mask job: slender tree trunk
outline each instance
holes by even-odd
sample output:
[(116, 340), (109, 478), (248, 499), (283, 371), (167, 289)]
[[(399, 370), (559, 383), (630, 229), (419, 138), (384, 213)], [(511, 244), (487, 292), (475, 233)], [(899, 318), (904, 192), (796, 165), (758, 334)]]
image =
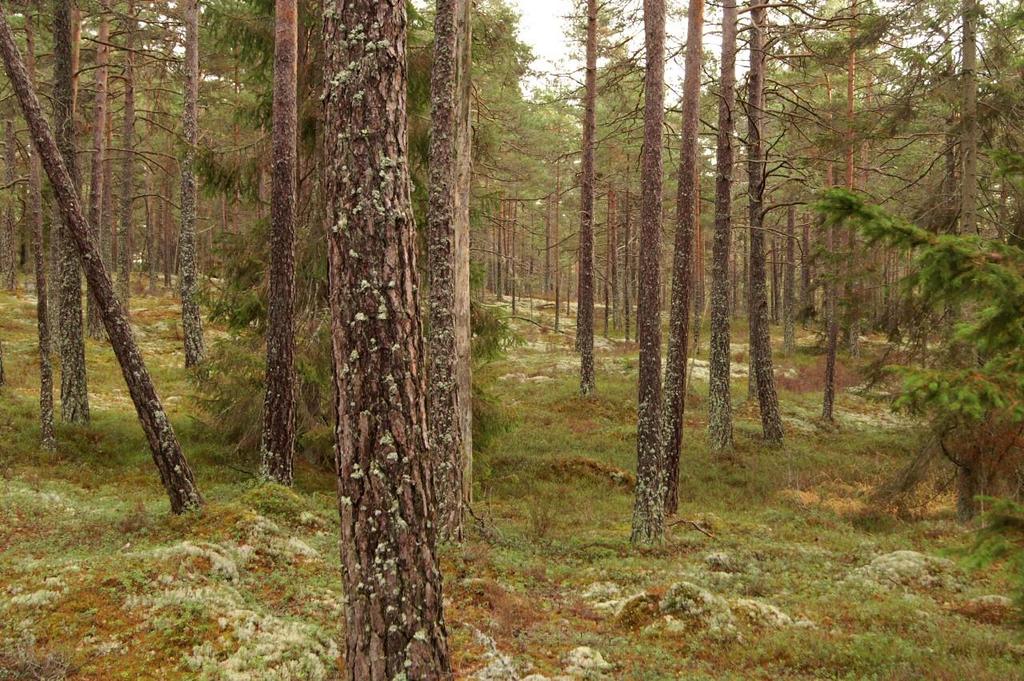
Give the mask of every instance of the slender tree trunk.
[(631, 538), (634, 545), (662, 542), (664, 535), (665, 478), (661, 443), (661, 326), (660, 281), (663, 178), (662, 145), (664, 112), (665, 0), (644, 0), (645, 52), (646, 56), (645, 77), (644, 139), (641, 163), (641, 213), (637, 307), (637, 337), (640, 345), (638, 391), (637, 476)]
[(625, 208), (623, 222), (623, 274), (622, 301), (624, 336), (625, 340), (629, 342), (631, 335), (631, 315), (633, 271), (632, 263), (631, 232), (631, 197), (628, 184), (625, 194)]
[(134, 214), (134, 173), (135, 127), (134, 64), (134, 34), (136, 23), (134, 12), (134, 0), (130, 0), (127, 7), (127, 18), (125, 22), (125, 29), (124, 104), (124, 115), (121, 144), (123, 148), (121, 164), (119, 237), (118, 262), (118, 293), (126, 310), (130, 310), (129, 302), (131, 289), (130, 280), (132, 265), (132, 226)]
[(795, 206), (788, 206), (785, 256), (783, 280), (784, 353), (791, 354), (795, 352), (795, 320), (796, 316), (795, 269), (795, 251), (796, 247), (795, 228), (796, 215)]
[(774, 379), (766, 287), (765, 236), (763, 225), (763, 199), (765, 187), (765, 169), (766, 161), (762, 139), (762, 129), (764, 117), (764, 87), (766, 6), (757, 0), (750, 0), (752, 30), (750, 41), (750, 77), (748, 85), (748, 171), (750, 232), (751, 342), (751, 375), (755, 378), (764, 438), (770, 444), (780, 444), (784, 436)]
[(169, 496), (172, 511), (176, 513), (200, 506), (203, 501), (194, 481), (194, 477), (156, 392), (139, 350), (123, 307), (117, 299), (112, 282), (100, 257), (98, 246), (84, 217), (72, 176), (62, 159), (62, 154), (41, 112), (39, 103), (14, 40), (4, 10), (0, 6), (0, 46), (5, 68), (31, 132), (36, 148), (54, 191), (70, 242), (80, 253), (89, 287), (94, 291), (106, 330), (149, 444), (164, 486)]
[(554, 246), (554, 281), (555, 293), (554, 328), (557, 333), (560, 329), (561, 303), (560, 299), (562, 295), (560, 269), (560, 212), (561, 190), (561, 167), (557, 159), (555, 164), (556, 184), (554, 203), (554, 219), (553, 224), (554, 234), (553, 238)]
[(154, 201), (151, 196), (154, 190), (153, 174), (146, 172), (146, 197), (145, 202), (146, 238), (146, 262), (148, 278), (148, 292), (149, 296), (155, 296), (157, 292), (158, 233), (158, 223), (156, 218), (159, 214), (159, 203)]
[(179, 247), (181, 264), (179, 277), (182, 312), (185, 360), (186, 367), (198, 366), (205, 359), (205, 352), (201, 314), (198, 303), (198, 265), (196, 245), (197, 194), (195, 168), (198, 140), (197, 104), (199, 83), (198, 0), (184, 0), (185, 46), (185, 82), (183, 116), (183, 127), (185, 151), (181, 161), (181, 225), (179, 237), (180, 243)]
[(275, 4), (275, 37), (273, 95), (271, 205), (270, 265), (268, 295), (268, 325), (266, 337), (266, 383), (261, 442), (261, 468), (264, 476), (283, 485), (292, 485), (295, 436), (294, 314), (295, 222), (297, 138), (297, 46), (298, 6), (296, 0), (278, 0)]
[(619, 244), (617, 196), (614, 189), (610, 189), (609, 198), (609, 214), (608, 218), (609, 242), (608, 262), (609, 266), (608, 278), (609, 286), (609, 304), (613, 309), (612, 320), (613, 326), (616, 330), (622, 327), (622, 311), (619, 284), (620, 275), (619, 270), (619, 256), (620, 248)]
[[(16, 225), (13, 202), (5, 208), (3, 216), (3, 223), (0, 227), (0, 269), (6, 290), (14, 292), (17, 288), (17, 275), (18, 271)], [(15, 167), (16, 159), (16, 142), (13, 121), (7, 120), (5, 124), (5, 169), (4, 180), (8, 187), (13, 187), (16, 175)]]
[[(104, 221), (102, 214), (105, 172), (106, 136), (108, 97), (109, 25), (108, 7), (105, 3), (101, 3), (100, 22), (96, 47), (96, 67), (94, 72), (95, 106), (93, 112), (92, 147), (91, 154), (88, 217), (93, 236), (102, 244), (108, 239), (101, 232)], [(87, 311), (88, 333), (91, 338), (102, 338), (103, 328), (94, 292), (89, 291), (87, 298)], [(110, 264), (104, 249), (100, 249), (104, 251), (104, 263)]]
[(715, 219), (711, 276), (711, 336), (709, 348), (709, 397), (708, 416), (709, 440), (712, 451), (719, 452), (731, 450), (733, 446), (733, 433), (730, 382), (731, 377), (729, 268), (732, 222), (732, 183), (734, 160), (732, 140), (735, 127), (734, 111), (736, 102), (735, 79), (737, 24), (737, 0), (725, 0), (723, 11), (723, 24), (716, 163)]
[[(79, 254), (71, 233), (72, 227), (65, 218), (60, 225), (58, 339), (61, 362), (61, 408), (63, 421), (74, 423), (86, 423), (90, 419), (83, 331), (82, 294)], [(70, 0), (54, 0), (54, 49), (53, 122), (58, 147), (66, 165), (76, 195), (80, 183), (74, 143), (74, 53), (72, 37), (72, 12)]]
[(595, 161), (597, 42), (597, 0), (587, 0), (586, 74), (581, 167), (581, 194), (579, 248), (579, 279), (577, 321), (577, 344), (581, 362), (580, 393), (586, 395), (593, 393), (595, 386), (593, 347), (594, 321), (593, 242)]
[[(847, 98), (846, 102), (847, 124), (846, 169), (846, 188), (852, 192), (856, 186), (855, 148), (856, 144), (855, 121), (855, 94), (857, 53), (855, 48), (851, 47), (847, 64)], [(850, 356), (859, 355), (859, 304), (855, 299), (856, 295), (851, 277), (847, 276), (844, 281), (843, 292), (847, 312), (846, 341)], [(848, 259), (854, 257), (856, 246), (856, 230), (848, 230), (847, 237)], [(857, 18), (857, 0), (853, 0), (851, 11), (855, 22)], [(851, 25), (851, 45), (853, 45), (857, 30)]]
[(161, 217), (162, 251), (162, 260), (164, 287), (169, 291), (172, 287), (172, 277), (175, 272), (174, 244), (171, 205), (170, 203), (173, 199), (173, 190), (169, 179), (165, 184), (165, 196), (159, 207)]
[(427, 242), (429, 280), (427, 356), (428, 360), (427, 402), (429, 417), (429, 439), (433, 463), (438, 514), (437, 525), (440, 538), (461, 541), (463, 529), (462, 437), (457, 372), (455, 305), (455, 213), (457, 188), (456, 127), (458, 78), (457, 0), (438, 0), (434, 26), (435, 39), (431, 83), (432, 114), (431, 118)]
[(383, 5), (375, 0), (328, 0), (324, 11), (325, 89), (323, 100), (325, 152), (325, 195), (329, 197), (329, 274), (333, 337), (337, 463), (346, 623), (345, 677), (350, 681), (390, 681), (401, 677), (428, 681), (453, 678), (442, 611), (442, 585), (435, 548), (435, 507), (425, 408), (422, 335), (417, 288), (416, 231), (412, 213), (407, 148), (406, 97), (406, 6), (403, 1)]
[(802, 314), (808, 319), (814, 312), (815, 307), (814, 298), (814, 290), (812, 289), (810, 220), (805, 219), (802, 225), (802, 243), (800, 263), (801, 267), (801, 300)]
[[(823, 420), (830, 423), (834, 420), (835, 386), (836, 364), (838, 346), (839, 326), (837, 304), (836, 265), (833, 266), (826, 283), (824, 304), (826, 316), (826, 360), (823, 395), (822, 414)], [(836, 247), (836, 237), (834, 227), (830, 226), (827, 233), (827, 251), (833, 254)], [(827, 188), (834, 186), (834, 168), (833, 163), (830, 159), (826, 165), (826, 172), (825, 183)], [(831, 83), (826, 79), (827, 99), (831, 110), (832, 94)]]
[[(32, 233), (31, 238), (36, 286), (38, 343), (40, 360), (40, 440), (43, 450), (53, 450), (56, 445), (53, 393), (53, 369), (51, 355), (51, 342), (49, 305), (44, 248), (44, 223), (42, 201), (42, 172), (38, 154), (33, 152), (29, 162), (29, 206)], [(34, 28), (31, 13), (25, 13), (26, 67), (30, 82), (34, 89), (36, 82)]]
[(662, 438), (665, 473), (665, 513), (674, 515), (678, 505), (678, 483), (686, 389), (686, 363), (688, 351), (690, 312), (692, 301), (694, 277), (694, 238), (697, 215), (697, 179), (700, 85), (704, 5), (704, 0), (690, 0), (687, 14), (688, 22), (682, 106), (683, 112), (681, 149), (678, 181), (676, 229), (673, 265), (672, 292), (668, 346), (664, 387), (664, 430)]

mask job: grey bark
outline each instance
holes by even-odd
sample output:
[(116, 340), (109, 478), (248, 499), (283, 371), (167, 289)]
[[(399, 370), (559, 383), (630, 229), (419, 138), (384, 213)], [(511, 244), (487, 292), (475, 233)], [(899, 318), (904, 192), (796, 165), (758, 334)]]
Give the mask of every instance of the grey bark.
[(723, 11), (723, 24), (716, 163), (715, 225), (712, 250), (711, 287), (711, 335), (709, 349), (709, 396), (708, 417), (709, 441), (712, 451), (719, 452), (731, 450), (733, 446), (733, 432), (730, 381), (731, 377), (729, 268), (732, 222), (732, 184), (734, 161), (732, 139), (735, 127), (734, 111), (736, 102), (735, 73), (737, 26), (737, 0), (726, 0)]
[(184, 343), (185, 365), (190, 367), (200, 365), (205, 357), (202, 320), (198, 300), (198, 267), (196, 243), (197, 187), (195, 168), (198, 140), (197, 106), (199, 82), (198, 25), (198, 0), (184, 0), (185, 46), (185, 77), (184, 100), (182, 119), (185, 150), (180, 162), (181, 176), (181, 224), (179, 236), (180, 272), (179, 276)]
[(597, 0), (587, 0), (586, 67), (584, 112), (582, 142), (578, 288), (577, 313), (577, 348), (580, 354), (580, 393), (585, 396), (595, 391), (595, 377), (593, 352), (594, 320), (594, 260), (593, 245), (595, 161), (597, 44)]
[(690, 331), (690, 312), (694, 290), (694, 246), (699, 196), (697, 184), (700, 85), (704, 12), (704, 0), (690, 0), (687, 14), (688, 22), (682, 106), (683, 112), (681, 150), (677, 189), (676, 224), (668, 347), (664, 383), (664, 429), (662, 440), (665, 471), (665, 514), (674, 514), (678, 505), (678, 483), (686, 389), (686, 364)]
[[(105, 190), (109, 191), (109, 186), (104, 188), (106, 140), (108, 117), (107, 108), (108, 102), (109, 21), (107, 5), (101, 2), (101, 12), (96, 51), (96, 61), (94, 73), (95, 105), (92, 115), (93, 120), (89, 194), (88, 219), (94, 237), (102, 244), (106, 241), (106, 234), (101, 232), (104, 222), (103, 210), (104, 206), (103, 194)], [(87, 298), (87, 311), (88, 333), (91, 338), (102, 338), (103, 327), (94, 294), (89, 290)], [(105, 248), (101, 248), (105, 263), (110, 265)]]
[[(13, 292), (17, 287), (17, 276), (18, 272), (16, 222), (13, 202), (5, 208), (0, 229), (0, 273), (6, 289)], [(16, 158), (16, 142), (12, 120), (6, 120), (5, 127), (4, 181), (8, 187), (13, 187), (16, 174), (15, 168)]]
[(117, 267), (118, 275), (118, 294), (127, 310), (131, 310), (129, 303), (131, 290), (130, 281), (132, 265), (132, 226), (134, 214), (134, 173), (135, 121), (134, 66), (134, 36), (136, 23), (133, 0), (129, 0), (125, 25), (124, 109), (121, 145), (123, 149), (121, 162), (120, 193), (120, 209), (118, 235), (119, 246)]
[(792, 354), (795, 350), (795, 322), (796, 314), (795, 269), (795, 256), (796, 244), (795, 229), (796, 213), (795, 206), (790, 205), (787, 214), (785, 249), (785, 259), (783, 265), (783, 320), (784, 332), (783, 353)]
[(662, 159), (662, 139), (664, 118), (665, 0), (644, 0), (645, 52), (646, 56), (645, 77), (644, 136), (641, 164), (641, 213), (637, 307), (637, 337), (640, 345), (639, 362), (637, 448), (637, 481), (632, 522), (631, 541), (635, 544), (659, 543), (664, 539), (664, 509), (665, 483), (661, 442), (661, 364), (660, 283), (663, 174)]

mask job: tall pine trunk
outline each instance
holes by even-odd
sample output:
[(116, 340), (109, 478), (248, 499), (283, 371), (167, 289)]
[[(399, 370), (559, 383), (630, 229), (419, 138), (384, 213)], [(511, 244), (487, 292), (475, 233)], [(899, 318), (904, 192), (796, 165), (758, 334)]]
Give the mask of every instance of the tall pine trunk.
[(796, 316), (795, 267), (795, 255), (796, 245), (795, 228), (796, 216), (795, 206), (789, 205), (787, 213), (785, 248), (785, 258), (783, 264), (783, 318), (784, 334), (783, 353), (792, 354), (795, 350), (795, 320)]
[(665, 485), (661, 436), (661, 332), (660, 277), (663, 186), (662, 141), (664, 121), (665, 0), (644, 0), (645, 52), (645, 74), (644, 141), (641, 163), (641, 213), (637, 307), (637, 337), (640, 345), (639, 356), (637, 446), (637, 481), (632, 522), (631, 541), (636, 544), (660, 543), (664, 537), (664, 507)]
[(337, 465), (346, 623), (345, 678), (354, 681), (390, 681), (399, 677), (430, 681), (453, 678), (442, 611), (442, 586), (435, 546), (435, 507), (426, 417), (423, 354), (416, 262), (416, 231), (411, 206), (406, 107), (406, 3), (381, 4), (375, 0), (328, 0), (324, 10), (325, 89), (323, 100), (325, 155), (325, 194), (329, 199), (328, 227), (330, 302), (332, 313)]
[[(73, 423), (86, 423), (90, 419), (85, 358), (82, 306), (82, 290), (79, 253), (71, 234), (71, 226), (64, 219), (59, 229), (58, 265), (59, 281), (58, 340), (61, 363), (61, 411), (63, 421)], [(74, 135), (75, 78), (77, 57), (72, 36), (72, 15), (71, 0), (54, 0), (54, 51), (53, 124), (56, 140), (72, 183), (76, 198), (80, 181), (76, 157)]]
[(783, 437), (783, 430), (775, 386), (768, 314), (766, 278), (765, 233), (763, 225), (763, 204), (766, 160), (762, 138), (764, 115), (764, 86), (766, 6), (757, 0), (750, 0), (750, 11), (752, 26), (750, 41), (750, 64), (747, 111), (748, 121), (748, 177), (750, 240), (750, 272), (751, 378), (755, 381), (764, 438), (768, 443), (781, 444)]
[(266, 337), (266, 384), (261, 441), (261, 465), (264, 476), (283, 485), (292, 485), (295, 436), (295, 410), (294, 333), (296, 164), (297, 158), (297, 46), (298, 6), (296, 0), (278, 0), (275, 4), (275, 49), (274, 54), (272, 144), (270, 263), (268, 295), (268, 325)]
[(712, 451), (721, 452), (733, 449), (733, 434), (730, 382), (731, 377), (729, 268), (732, 224), (732, 184), (734, 161), (732, 139), (735, 127), (734, 111), (736, 102), (735, 73), (737, 26), (737, 0), (725, 0), (723, 16), (722, 48), (716, 160), (715, 220), (712, 252), (711, 281), (711, 336), (709, 348), (709, 397), (708, 416), (709, 440)]
[(134, 0), (129, 0), (125, 25), (125, 30), (124, 105), (122, 137), (121, 143), (122, 149), (120, 191), (120, 208), (118, 234), (119, 247), (118, 251), (117, 272), (118, 293), (126, 310), (130, 310), (129, 302), (131, 289), (130, 280), (132, 265), (132, 226), (134, 214), (134, 186), (135, 119), (134, 68), (134, 36), (136, 24), (134, 13)]
[(178, 513), (200, 506), (203, 502), (190, 468), (156, 392), (124, 310), (113, 289), (113, 284), (101, 259), (97, 243), (83, 214), (72, 176), (62, 158), (62, 153), (42, 115), (39, 103), (14, 40), (4, 10), (0, 6), (0, 48), (7, 73), (20, 104), (38, 153), (49, 178), (67, 231), (68, 242), (80, 254), (88, 284), (95, 295), (105, 328), (149, 444), (153, 458), (169, 497), (172, 511)]
[(692, 304), (694, 277), (694, 240), (696, 229), (698, 193), (697, 179), (700, 85), (704, 12), (704, 0), (690, 0), (687, 14), (688, 22), (682, 106), (683, 112), (681, 149), (677, 191), (677, 207), (669, 334), (664, 389), (664, 428), (663, 439), (665, 475), (665, 512), (670, 515), (675, 513), (678, 505), (678, 482), (686, 388), (686, 363), (688, 351), (690, 310)]
[[(108, 113), (108, 92), (109, 28), (108, 7), (101, 2), (101, 12), (96, 51), (96, 67), (94, 72), (95, 106), (92, 114), (93, 126), (90, 174), (88, 219), (93, 235), (100, 243), (104, 243), (107, 237), (101, 233), (105, 218), (102, 214), (104, 190), (109, 191), (110, 187), (104, 187)], [(89, 337), (102, 339), (103, 327), (94, 292), (88, 291), (87, 320)], [(105, 264), (109, 264), (105, 248), (103, 255)]]
[[(16, 225), (13, 202), (4, 209), (2, 224), (0, 228), (0, 271), (6, 289), (13, 292), (17, 287), (17, 275), (18, 271)], [(4, 181), (7, 187), (13, 187), (15, 179), (16, 143), (13, 121), (7, 120), (5, 124), (4, 152)]]
[(185, 365), (191, 367), (202, 363), (205, 357), (202, 320), (198, 302), (198, 261), (196, 244), (197, 184), (195, 169), (198, 140), (197, 104), (199, 83), (198, 0), (184, 0), (185, 46), (185, 80), (183, 112), (182, 116), (185, 151), (180, 163), (181, 169), (181, 224), (179, 236), (180, 271), (179, 275), (184, 343)]
[(580, 394), (587, 395), (595, 390), (594, 349), (594, 260), (593, 245), (595, 164), (597, 40), (597, 0), (587, 0), (586, 69), (582, 143), (579, 254), (577, 317), (577, 349), (580, 354)]

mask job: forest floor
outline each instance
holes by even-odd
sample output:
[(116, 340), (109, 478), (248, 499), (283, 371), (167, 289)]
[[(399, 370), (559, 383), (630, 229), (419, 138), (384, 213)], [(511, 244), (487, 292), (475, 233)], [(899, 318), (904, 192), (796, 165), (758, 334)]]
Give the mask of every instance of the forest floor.
[[(636, 345), (599, 339), (597, 395), (579, 398), (571, 336), (550, 330), (551, 307), (524, 300), (516, 314), (541, 322), (512, 321), (522, 341), (476, 372), (486, 423), (476, 441), (474, 516), (466, 543), (442, 548), (447, 623), (459, 678), (501, 680), (522, 678), (691, 679), (1024, 679), (1024, 647), (1016, 614), (1003, 597), (1012, 590), (999, 566), (974, 570), (965, 559), (974, 537), (952, 520), (952, 499), (944, 484), (927, 486), (901, 515), (872, 501), (872, 493), (911, 461), (921, 439), (911, 423), (891, 415), (884, 401), (852, 388), (861, 381), (853, 365), (842, 366), (837, 428), (818, 423), (822, 359), (806, 336), (795, 354), (776, 358), (787, 439), (783, 449), (762, 446), (756, 412), (747, 402), (742, 370), (734, 382), (737, 450), (727, 458), (710, 456), (705, 447), (705, 379), (697, 363), (687, 404), (680, 507), (663, 546), (641, 550), (629, 546), (635, 443)], [(155, 380), (209, 503), (203, 512), (171, 517), (111, 351), (100, 341), (87, 342), (92, 422), (88, 427), (59, 426), (59, 450), (49, 454), (38, 449), (36, 331), (32, 297), (0, 294), (0, 334), (9, 381), (0, 391), (0, 679), (332, 679), (339, 671), (343, 609), (337, 550), (338, 533), (332, 474), (301, 463), (295, 491), (256, 484), (246, 471), (254, 468), (205, 421), (182, 359), (177, 307), (171, 298), (134, 297), (132, 316)], [(734, 358), (742, 366), (746, 346), (737, 343)]]

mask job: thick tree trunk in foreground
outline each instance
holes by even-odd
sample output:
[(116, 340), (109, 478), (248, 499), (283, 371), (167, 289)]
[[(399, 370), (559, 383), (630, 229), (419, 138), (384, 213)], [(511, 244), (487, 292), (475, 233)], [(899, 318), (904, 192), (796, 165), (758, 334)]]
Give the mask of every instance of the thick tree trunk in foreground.
[(732, 138), (735, 127), (734, 109), (736, 101), (735, 86), (735, 74), (737, 23), (737, 0), (725, 0), (723, 19), (722, 48), (716, 162), (715, 223), (712, 251), (711, 281), (711, 337), (709, 347), (709, 377), (708, 416), (709, 442), (712, 450), (719, 453), (733, 448), (733, 433), (730, 382), (731, 378), (729, 265), (731, 240), (732, 183), (734, 160)]
[(748, 171), (750, 238), (750, 274), (751, 376), (755, 379), (764, 437), (769, 443), (780, 444), (783, 438), (783, 430), (774, 380), (766, 285), (765, 235), (763, 225), (763, 200), (765, 185), (765, 157), (762, 139), (762, 129), (764, 117), (764, 101), (765, 35), (766, 7), (757, 0), (751, 0), (750, 7), (752, 30), (750, 41), (750, 70), (748, 88)]
[(118, 294), (126, 310), (130, 310), (130, 279), (132, 264), (132, 232), (134, 197), (135, 103), (134, 88), (134, 33), (136, 24), (133, 2), (128, 2), (125, 34), (124, 103), (122, 138), (123, 155), (121, 161), (119, 233), (119, 244), (117, 265), (118, 277)]
[(664, 506), (665, 486), (661, 440), (661, 354), (660, 287), (662, 199), (662, 142), (664, 112), (665, 0), (644, 0), (645, 50), (646, 56), (645, 79), (644, 140), (641, 164), (641, 213), (637, 307), (637, 337), (640, 345), (638, 391), (637, 460), (637, 480), (632, 525), (631, 542), (641, 544), (660, 542), (664, 536)]
[[(53, 374), (49, 306), (44, 248), (44, 224), (42, 202), (42, 171), (37, 153), (31, 153), (29, 164), (29, 206), (31, 233), (31, 245), (33, 254), (37, 304), (37, 320), (40, 372), (40, 415), (41, 447), (46, 450), (51, 450), (56, 446), (53, 392)], [(30, 14), (25, 14), (26, 68), (32, 87), (36, 85), (34, 25)]]
[[(86, 423), (90, 419), (85, 358), (82, 306), (82, 291), (79, 254), (70, 232), (71, 226), (64, 220), (59, 229), (59, 262), (55, 263), (58, 274), (58, 340), (61, 363), (61, 409), (63, 421), (73, 423)], [(54, 0), (54, 50), (53, 125), (55, 136), (77, 199), (79, 176), (75, 150), (73, 117), (75, 92), (74, 79), (76, 59), (72, 39), (72, 12), (70, 0)]]
[[(95, 106), (93, 110), (93, 127), (90, 174), (88, 218), (93, 237), (102, 244), (109, 238), (105, 231), (100, 232), (107, 217), (103, 215), (104, 203), (104, 191), (108, 192), (112, 189), (104, 184), (106, 165), (105, 160), (106, 152), (108, 113), (108, 97), (109, 21), (107, 7), (102, 3), (100, 23), (96, 48), (96, 67), (94, 72)], [(87, 297), (87, 325), (89, 336), (95, 339), (102, 338), (103, 326), (93, 291), (89, 290)], [(105, 264), (110, 265), (105, 247), (103, 251)]]
[(195, 169), (198, 140), (197, 106), (199, 82), (198, 28), (198, 0), (184, 0), (185, 41), (185, 82), (183, 116), (183, 127), (185, 151), (180, 163), (181, 169), (181, 220), (179, 253), (180, 265), (179, 283), (182, 306), (182, 321), (184, 341), (185, 365), (191, 367), (202, 363), (205, 357), (202, 320), (197, 297), (198, 262), (196, 244), (197, 192)]
[(593, 272), (594, 264), (593, 245), (595, 161), (596, 105), (597, 36), (597, 0), (587, 0), (586, 77), (582, 143), (579, 253), (579, 276), (577, 310), (577, 349), (580, 354), (580, 394), (585, 395), (592, 393), (595, 387), (593, 348), (594, 322), (594, 291)]
[(442, 607), (442, 583), (435, 551), (434, 492), (425, 414), (422, 335), (417, 288), (416, 235), (411, 206), (406, 113), (406, 3), (381, 4), (375, 0), (328, 0), (324, 10), (325, 90), (323, 101), (325, 153), (325, 193), (330, 202), (328, 225), (330, 300), (332, 314), (337, 463), (346, 623), (345, 677), (351, 681), (387, 681), (404, 678), (428, 681), (452, 678)]
[(169, 496), (172, 511), (177, 513), (200, 506), (203, 502), (191, 470), (160, 401), (144, 363), (123, 307), (116, 297), (111, 280), (102, 262), (97, 244), (84, 217), (72, 177), (63, 161), (55, 140), (43, 117), (40, 106), (17, 48), (4, 11), (0, 7), (0, 46), (6, 71), (19, 101), (38, 153), (49, 178), (72, 246), (79, 252), (89, 287), (94, 291), (105, 328), (148, 441), (163, 484)]
[(455, 307), (455, 216), (457, 167), (456, 163), (457, 65), (458, 53), (456, 0), (438, 0), (434, 26), (435, 41), (431, 83), (432, 112), (431, 116), (427, 242), (429, 284), (427, 356), (428, 362), (427, 401), (429, 417), (429, 441), (434, 469), (438, 533), (444, 539), (461, 540), (463, 527), (462, 438), (457, 370)]
[(268, 325), (266, 337), (266, 384), (261, 442), (261, 463), (263, 475), (281, 484), (292, 485), (295, 436), (294, 309), (295, 227), (297, 136), (297, 46), (298, 7), (295, 0), (277, 0), (275, 7), (275, 50), (274, 55), (272, 145), (270, 264), (268, 295)]
[(665, 514), (674, 514), (678, 505), (678, 482), (686, 388), (686, 363), (688, 351), (690, 314), (694, 284), (694, 242), (699, 198), (697, 180), (700, 84), (704, 14), (704, 0), (689, 0), (688, 23), (682, 106), (683, 111), (682, 136), (677, 196), (677, 208), (669, 334), (664, 387), (664, 431), (662, 437), (665, 472)]

